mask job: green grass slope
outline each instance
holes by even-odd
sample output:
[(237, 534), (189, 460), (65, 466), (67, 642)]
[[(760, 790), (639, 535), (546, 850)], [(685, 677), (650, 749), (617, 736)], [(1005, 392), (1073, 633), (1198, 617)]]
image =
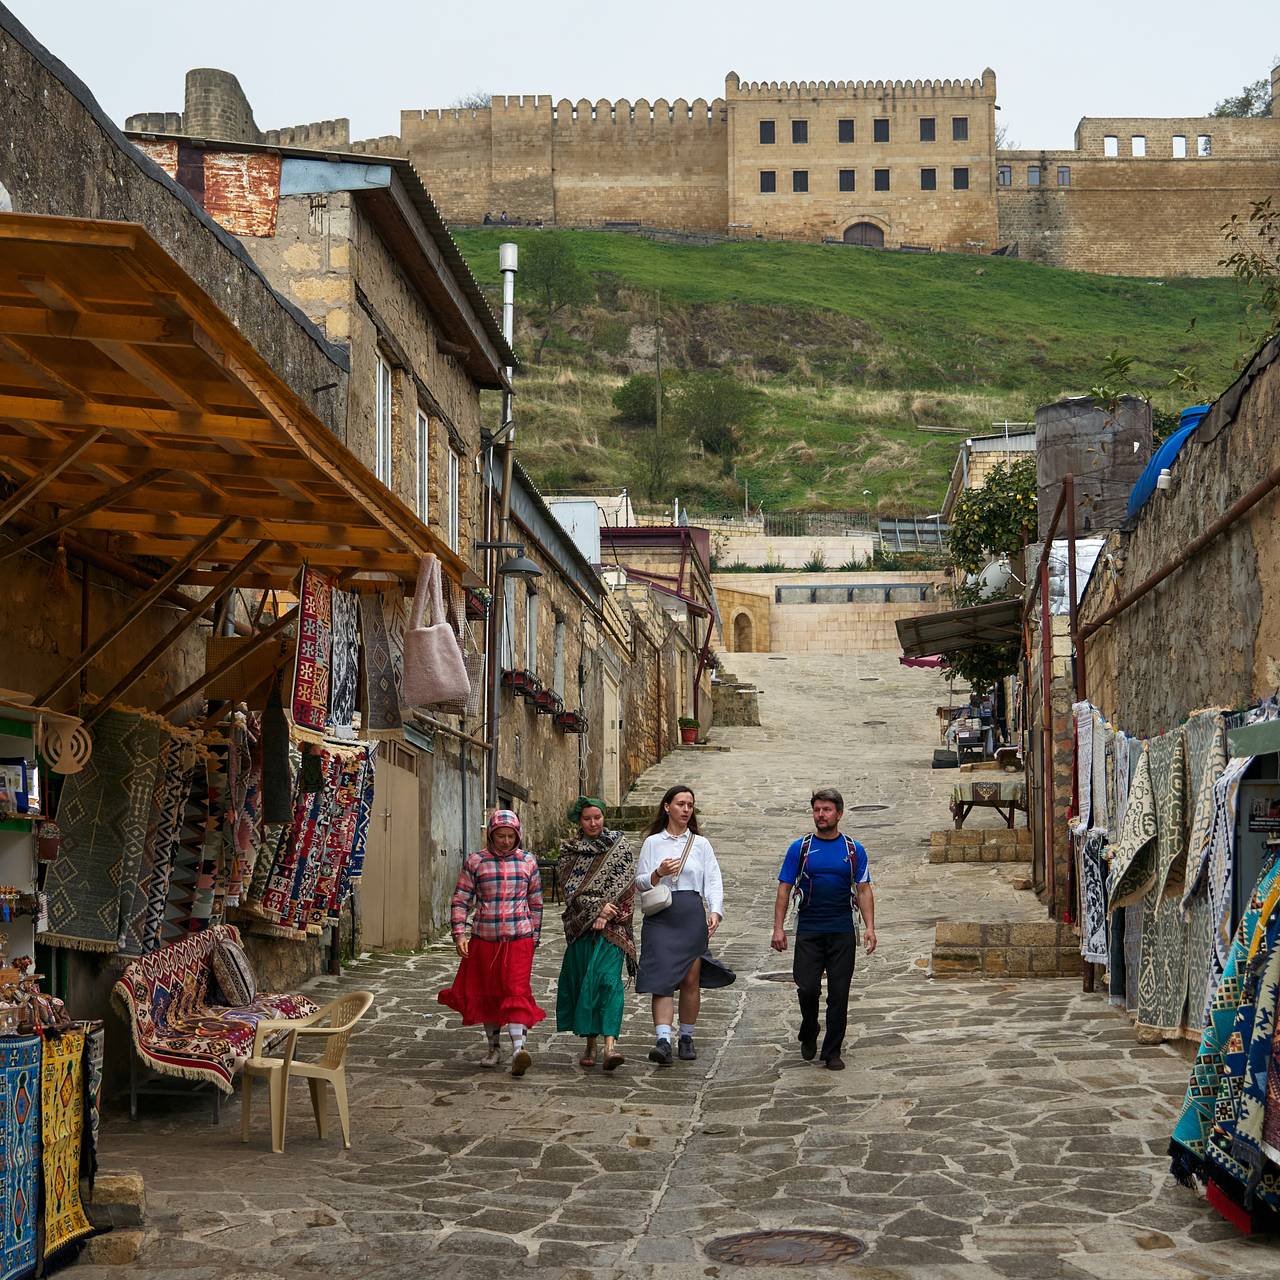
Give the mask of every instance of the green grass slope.
[[(657, 242), (617, 233), (559, 232), (596, 285), (596, 300), (562, 317), (539, 365), (532, 365), (534, 312), (523, 319), (516, 346), (525, 364), (518, 381), (522, 459), (547, 488), (643, 486), (633, 431), (616, 423), (609, 397), (629, 372), (652, 370), (654, 294), (661, 290), (666, 368), (729, 370), (761, 389), (765, 409), (742, 443), (735, 478), (721, 477), (713, 459), (694, 467), (677, 492), (703, 508), (740, 506), (742, 479), (770, 510), (873, 507), (884, 513), (936, 511), (957, 451), (957, 438), (920, 429), (940, 425), (985, 432), (998, 420), (1029, 421), (1037, 404), (1088, 390), (1100, 377), (1103, 358), (1115, 348), (1134, 356), (1133, 375), (1163, 409), (1177, 408), (1180, 395), (1166, 386), (1174, 369), (1195, 365), (1203, 386), (1215, 392), (1226, 385), (1243, 346), (1244, 300), (1234, 280), (1136, 279), (1080, 274), (1002, 258), (885, 253), (842, 246), (750, 241), (698, 246)], [(455, 233), (480, 283), (497, 291), (498, 244), (507, 239), (528, 246), (541, 232), (509, 228)]]

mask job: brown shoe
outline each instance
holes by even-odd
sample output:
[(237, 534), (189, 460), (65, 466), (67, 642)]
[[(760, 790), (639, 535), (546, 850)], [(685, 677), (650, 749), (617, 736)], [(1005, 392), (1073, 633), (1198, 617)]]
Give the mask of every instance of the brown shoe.
[(824, 1059), (824, 1064), (827, 1069), (837, 1071), (844, 1070), (846, 1065), (840, 1056), (837, 1054)]
[(532, 1057), (526, 1049), (522, 1048), (513, 1055), (511, 1067), (511, 1075), (517, 1077), (523, 1076), (532, 1064)]

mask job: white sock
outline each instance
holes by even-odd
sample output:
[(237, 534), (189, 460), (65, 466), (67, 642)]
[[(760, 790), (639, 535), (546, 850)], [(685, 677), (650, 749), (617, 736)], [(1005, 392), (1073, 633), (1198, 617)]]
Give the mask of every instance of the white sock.
[(508, 1030), (512, 1044), (513, 1052), (518, 1052), (524, 1048), (526, 1036), (526, 1029), (523, 1024), (509, 1023)]
[(692, 1038), (697, 1024), (680, 1022), (679, 1026), (679, 1033), (681, 1037), (687, 1037)]
[(665, 1039), (669, 1041), (672, 1036), (672, 1026), (669, 1024), (657, 1024), (655, 1030), (657, 1040)]

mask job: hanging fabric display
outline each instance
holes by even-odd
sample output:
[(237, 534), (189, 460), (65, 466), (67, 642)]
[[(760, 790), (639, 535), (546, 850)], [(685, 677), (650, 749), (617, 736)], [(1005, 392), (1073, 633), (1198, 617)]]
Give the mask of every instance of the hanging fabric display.
[(331, 660), (327, 730), (335, 738), (351, 738), (355, 736), (354, 721), (359, 692), (359, 603), (357, 594), (334, 588), (332, 592)]
[(46, 1036), (42, 1053), (41, 1117), (44, 1200), (44, 1250), (46, 1264), (63, 1250), (94, 1231), (84, 1214), (79, 1188), (81, 1145), (84, 1118), (83, 1063), (85, 1033), (80, 1029)]
[(332, 581), (305, 566), (301, 572), (298, 592), (299, 617), (288, 711), (294, 730), (300, 739), (319, 742), (323, 740), (329, 713), (330, 681), (332, 654)]
[(1156, 874), (1155, 846), (1157, 823), (1148, 745), (1135, 743), (1138, 753), (1136, 766), (1128, 792), (1124, 824), (1112, 849), (1108, 909), (1113, 910), (1139, 902), (1151, 887)]
[(290, 740), (288, 723), (281, 700), (280, 685), (277, 680), (270, 691), (261, 722), (261, 765), (262, 815), (265, 823), (272, 824), (291, 821), (293, 788), (290, 766)]
[(388, 614), (393, 613), (398, 593), (362, 594), (359, 598), (361, 630), (360, 699), (361, 721), (361, 736), (371, 740), (402, 734), (401, 694), (393, 656)]
[(1093, 771), (1093, 710), (1089, 702), (1074, 703), (1072, 708), (1075, 729), (1077, 798), (1075, 814), (1071, 823), (1071, 831), (1078, 835), (1087, 830), (1090, 824), (1091, 810), (1091, 791)]
[(1082, 920), (1081, 949), (1085, 963), (1106, 964), (1108, 959), (1108, 927), (1106, 907), (1106, 866), (1103, 855), (1106, 844), (1105, 831), (1091, 831), (1083, 838), (1081, 854), (1081, 886)]
[(5, 1147), (0, 1165), (0, 1211), (3, 1215), (0, 1278), (34, 1276), (37, 1265), (37, 1233), (39, 1202), (40, 1150), (41, 1038), (37, 1035), (0, 1037), (0, 1130), (4, 1135)]

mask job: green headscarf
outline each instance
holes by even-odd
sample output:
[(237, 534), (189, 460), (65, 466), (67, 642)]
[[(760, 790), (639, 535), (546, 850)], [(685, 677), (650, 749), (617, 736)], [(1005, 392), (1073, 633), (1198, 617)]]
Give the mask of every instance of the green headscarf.
[(568, 812), (567, 817), (569, 822), (579, 824), (582, 812), (588, 807), (598, 807), (604, 814), (605, 806), (601, 800), (592, 797), (580, 796)]

